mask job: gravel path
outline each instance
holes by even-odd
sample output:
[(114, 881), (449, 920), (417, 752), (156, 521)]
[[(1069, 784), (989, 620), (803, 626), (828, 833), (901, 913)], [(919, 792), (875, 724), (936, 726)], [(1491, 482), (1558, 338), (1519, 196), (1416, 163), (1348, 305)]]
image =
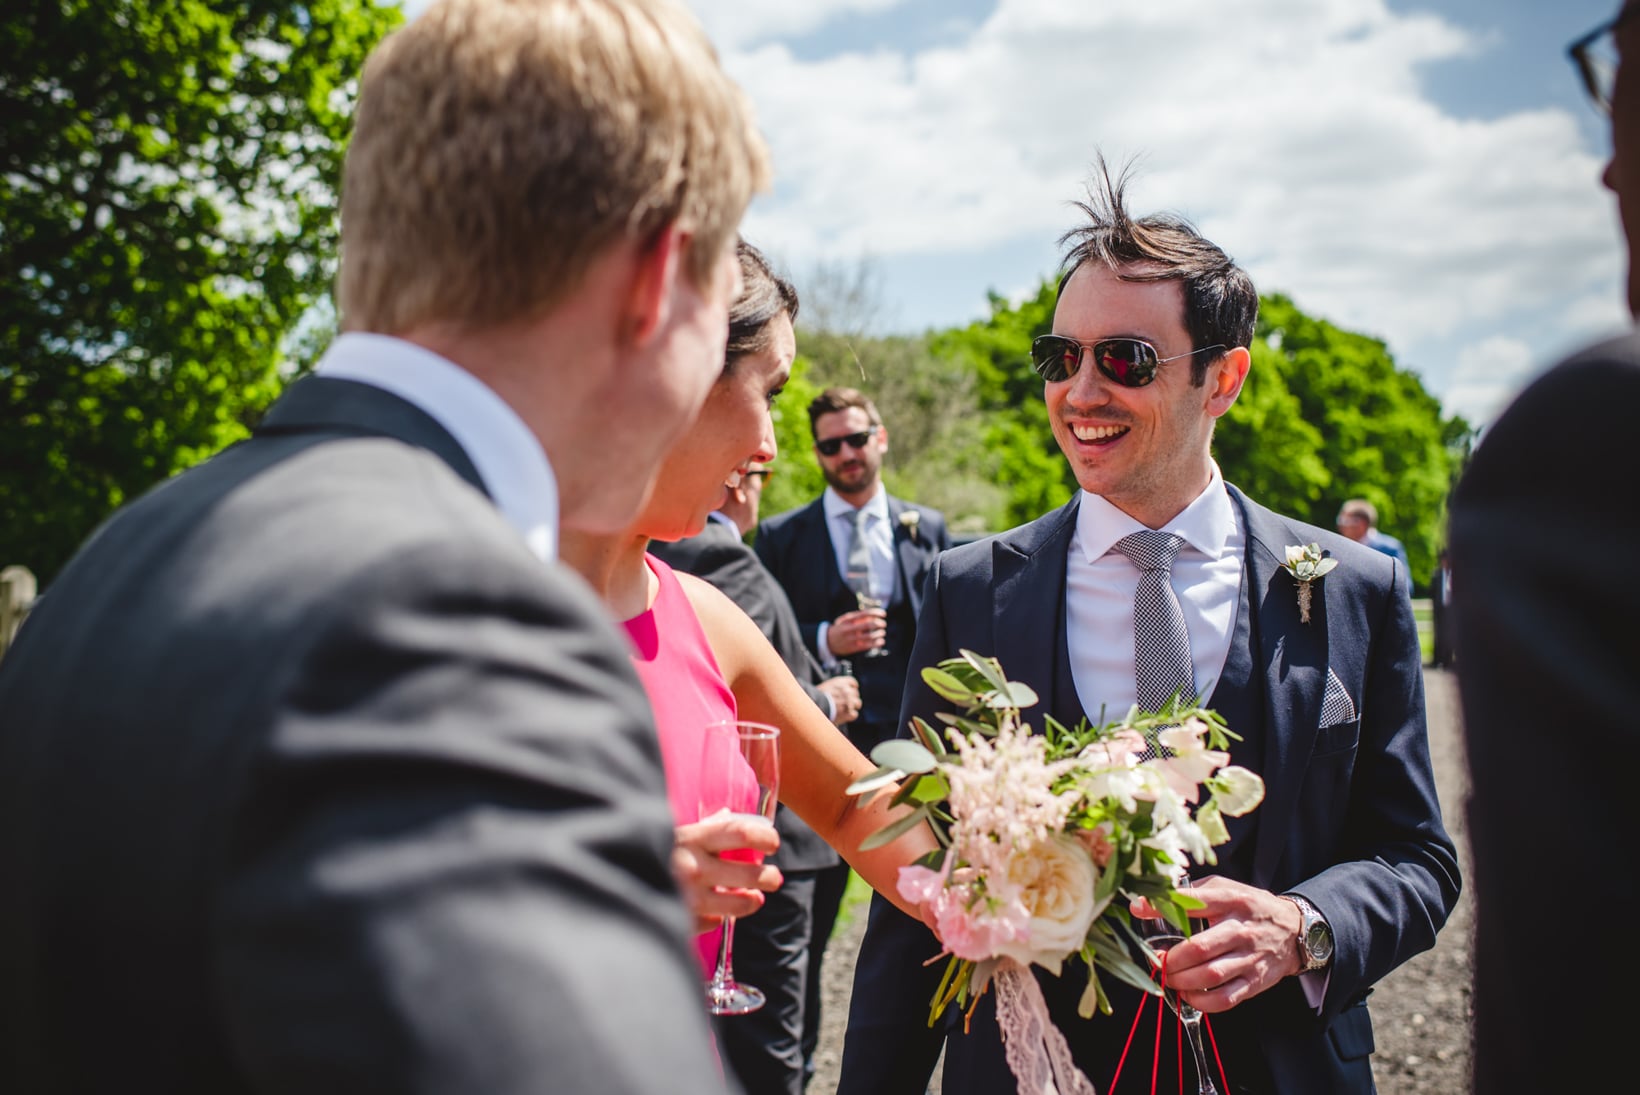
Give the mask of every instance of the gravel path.
[[(1459, 1095), (1469, 1092), (1471, 989), (1469, 957), (1473, 918), (1469, 893), (1466, 889), (1434, 948), (1398, 969), (1380, 983), (1371, 1001), (1377, 1045), (1373, 1060), (1376, 1083), (1381, 1095)], [(1426, 669), (1426, 683), (1432, 757), (1448, 830), (1457, 842), (1465, 875), (1469, 867), (1464, 805), (1468, 791), (1456, 683), (1449, 671)], [(835, 1095), (854, 961), (865, 922), (862, 914), (841, 927), (831, 945), (825, 976), (822, 1039), (816, 1055), (816, 1074), (807, 1095)], [(929, 1095), (939, 1095), (937, 1075)]]

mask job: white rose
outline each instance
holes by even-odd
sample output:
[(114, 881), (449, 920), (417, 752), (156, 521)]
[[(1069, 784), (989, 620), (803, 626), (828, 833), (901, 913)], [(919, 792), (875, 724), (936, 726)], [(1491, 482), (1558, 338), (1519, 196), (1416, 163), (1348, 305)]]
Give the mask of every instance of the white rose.
[(1023, 964), (1036, 963), (1058, 975), (1062, 960), (1080, 949), (1096, 916), (1103, 910), (1095, 905), (1094, 892), (1098, 871), (1088, 850), (1076, 839), (1057, 833), (1025, 855), (1016, 855), (1008, 865), (1008, 883), (1018, 888), (1019, 897), (1031, 915), (1026, 940), (999, 947), (999, 956), (1010, 957)]

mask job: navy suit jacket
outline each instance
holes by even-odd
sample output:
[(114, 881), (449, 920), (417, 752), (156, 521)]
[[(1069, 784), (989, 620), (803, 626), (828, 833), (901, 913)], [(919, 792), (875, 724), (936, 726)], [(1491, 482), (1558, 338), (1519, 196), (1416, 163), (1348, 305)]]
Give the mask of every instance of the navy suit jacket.
[[(843, 729), (867, 753), (877, 740), (894, 736), (917, 617), (922, 608), (923, 584), (937, 554), (952, 544), (943, 515), (936, 510), (891, 497), (887, 498), (898, 569), (896, 599), (889, 607), (888, 656), (872, 658), (858, 655), (851, 660), (862, 694), (862, 716)], [(757, 555), (786, 592), (797, 615), (804, 642), (817, 659), (826, 660), (817, 643), (818, 627), (855, 608), (857, 601), (840, 574), (821, 498), (811, 503), (760, 522), (754, 547)], [(902, 515), (911, 510), (919, 514), (916, 536), (902, 523)]]
[[(1433, 943), (1459, 892), (1455, 847), (1443, 828), (1427, 744), (1420, 652), (1404, 572), (1393, 559), (1326, 530), (1283, 518), (1231, 489), (1247, 535), (1242, 591), (1226, 670), (1209, 702), (1245, 740), (1232, 747), (1232, 757), (1262, 773), (1267, 798), (1250, 816), (1229, 820), (1232, 839), (1210, 870), (1272, 891), (1303, 893), (1326, 914), (1337, 945), (1321, 1015), (1308, 1006), (1294, 978), (1229, 1012), (1211, 1017), (1232, 1087), (1291, 1093), (1371, 1091), (1372, 1034), (1365, 1000), (1374, 982)], [(1032, 686), (1054, 717), (1071, 726), (1085, 714), (1070, 674), (1064, 607), (1067, 549), (1076, 525), (1077, 499), (1039, 521), (941, 555), (931, 575), (911, 661), (919, 670), (966, 648), (999, 658), (1009, 677)], [(930, 1031), (926, 1006), (945, 964), (920, 965), (941, 949), (929, 930), (876, 897), (857, 967), (840, 1092), (920, 1093), (948, 1032), (946, 1095), (993, 1090), (1010, 1082), (989, 998), (982, 1002), (970, 1034), (962, 1035), (959, 1016)], [(1073, 963), (1062, 978), (1037, 975), (1085, 1073), (1105, 1095), (1140, 998), (1106, 977), (1114, 1014), (1083, 1020), (1074, 1014), (1086, 973)], [(1309, 623), (1300, 622), (1294, 579), (1281, 566), (1286, 545), (1317, 542), (1340, 564), (1318, 584)], [(932, 716), (946, 705), (913, 675), (900, 721)], [(1150, 1090), (1149, 1044), (1123, 1069), (1121, 1090)]]

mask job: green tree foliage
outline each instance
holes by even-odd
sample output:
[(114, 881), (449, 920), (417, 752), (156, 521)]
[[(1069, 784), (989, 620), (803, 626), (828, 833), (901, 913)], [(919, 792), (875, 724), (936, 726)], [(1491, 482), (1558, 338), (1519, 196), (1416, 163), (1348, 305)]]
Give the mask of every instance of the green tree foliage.
[(807, 463), (814, 464), (806, 407), (810, 398), (824, 387), (858, 387), (872, 399), (884, 421), (890, 443), (883, 474), (890, 491), (947, 512), (956, 529), (977, 532), (1003, 526), (1010, 491), (988, 472), (992, 463), (975, 440), (975, 428), (984, 428), (977, 397), (977, 378), (965, 361), (935, 352), (929, 336), (874, 337), (805, 328), (799, 332), (799, 347), (808, 363), (807, 379), (813, 384), (799, 403), (792, 388), (782, 399), (781, 412), (802, 424), (801, 450)]
[[(1433, 569), (1437, 548), (1444, 540), (1445, 500), (1472, 430), (1461, 418), (1443, 419), (1440, 405), (1414, 373), (1398, 368), (1382, 340), (1347, 331), (1301, 312), (1289, 298), (1278, 294), (1262, 298), (1257, 337), (1263, 351), (1256, 355), (1253, 373), (1278, 378), (1284, 388), (1276, 421), (1269, 412), (1275, 395), (1264, 393), (1243, 408), (1241, 399), (1218, 430), (1216, 445), (1224, 473), (1270, 506), (1330, 528), (1341, 503), (1351, 497), (1365, 497), (1378, 508), (1380, 529), (1405, 541), (1413, 577), (1421, 588)], [(1298, 423), (1313, 428), (1318, 443), (1310, 444), (1299, 435)], [(1283, 481), (1281, 466), (1291, 468)]]
[(1033, 296), (1016, 306), (992, 292), (990, 318), (934, 336), (934, 353), (959, 363), (975, 375), (979, 416), (970, 428), (974, 452), (968, 459), (986, 479), (1007, 491), (1001, 513), (988, 526), (993, 529), (1008, 528), (1033, 519), (1068, 501), (1077, 485), (1053, 437), (1043, 397), (1043, 383), (1029, 361), (1030, 344), (1037, 335), (1051, 331), (1057, 284), (1045, 279)]
[(243, 435), (278, 390), (288, 332), (331, 282), (337, 238), (337, 185), (357, 74), (370, 47), (401, 18), (397, 9), (353, 0), (15, 0), (0, 28), (0, 99), (6, 120), (0, 134), (0, 333), (0, 563), (24, 563), (48, 580), (88, 532), (122, 501)]

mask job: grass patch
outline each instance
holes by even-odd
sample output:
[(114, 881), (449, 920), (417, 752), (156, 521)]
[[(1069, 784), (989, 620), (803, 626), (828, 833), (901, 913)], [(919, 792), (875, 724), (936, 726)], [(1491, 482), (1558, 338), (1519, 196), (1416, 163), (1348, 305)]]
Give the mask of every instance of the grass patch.
[(855, 917), (866, 915), (868, 901), (873, 892), (871, 888), (861, 876), (851, 870), (848, 882), (833, 931), (834, 936), (852, 923)]

